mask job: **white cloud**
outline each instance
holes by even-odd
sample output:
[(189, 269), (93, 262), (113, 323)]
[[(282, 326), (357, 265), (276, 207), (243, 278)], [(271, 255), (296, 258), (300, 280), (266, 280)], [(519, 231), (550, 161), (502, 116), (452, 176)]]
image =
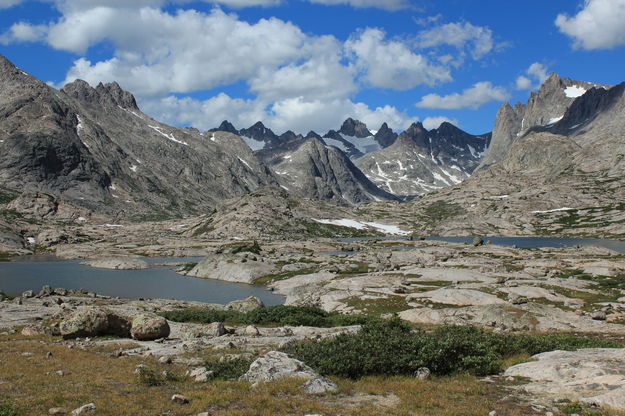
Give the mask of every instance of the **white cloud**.
[(379, 29), (368, 28), (345, 43), (346, 50), (355, 56), (357, 65), (364, 73), (363, 79), (369, 84), (375, 87), (387, 88), (399, 90), (407, 90), (422, 84), (432, 86), (438, 83), (451, 80), (451, 76), (448, 68), (432, 64), (427, 57), (413, 52), (404, 43), (397, 41), (390, 41), (385, 39), (385, 33)]
[(261, 99), (274, 100), (304, 96), (308, 99), (331, 99), (339, 97), (346, 97), (357, 91), (357, 87), (353, 80), (355, 71), (353, 67), (341, 64), (341, 45), (334, 37), (326, 36), (310, 41), (305, 54), (312, 57), (302, 63), (292, 63), (277, 69), (273, 68), (261, 68), (258, 75), (249, 80), (250, 90), (258, 95)]
[[(521, 90), (526, 90), (535, 89), (539, 87), (549, 76), (547, 67), (540, 63), (536, 62), (536, 63), (531, 64), (529, 68), (524, 72), (527, 76), (523, 75), (519, 76), (516, 80), (516, 89)], [(533, 79), (535, 83), (531, 80)]]
[(350, 5), (356, 8), (379, 8), (393, 11), (411, 7), (409, 0), (309, 0), (310, 2), (315, 3), (329, 5)]
[(226, 118), (238, 128), (246, 128), (260, 120), (279, 135), (289, 129), (304, 134), (312, 129), (321, 135), (331, 129), (337, 129), (347, 117), (357, 118), (373, 128), (379, 127), (383, 122), (387, 122), (392, 128), (403, 129), (416, 120), (390, 106), (372, 109), (364, 103), (355, 103), (348, 99), (323, 100), (319, 99), (307, 100), (302, 97), (290, 98), (278, 101), (268, 106), (260, 100), (247, 100), (232, 98), (222, 93), (205, 101), (188, 98), (177, 98), (172, 96), (161, 99), (148, 99), (140, 102), (142, 108), (148, 113), (158, 119), (171, 124), (189, 124), (204, 131), (217, 126)]
[(479, 82), (469, 89), (465, 89), (462, 93), (454, 93), (449, 95), (443, 96), (436, 94), (430, 94), (423, 96), (421, 100), (415, 106), (423, 108), (446, 109), (460, 109), (469, 108), (476, 109), (488, 102), (493, 101), (505, 101), (509, 99), (509, 95), (503, 87), (499, 86), (493, 86), (491, 82)]
[(134, 11), (102, 8), (71, 15), (52, 28), (48, 37), (49, 42), (56, 48), (79, 52), (94, 43), (107, 39), (116, 45), (116, 56), (108, 60), (93, 63), (83, 58), (77, 60), (67, 74), (66, 83), (80, 77), (92, 84), (102, 81), (118, 81), (123, 87), (141, 95), (160, 95), (172, 92), (187, 92), (211, 88), (256, 76), (260, 70), (275, 68), (298, 59), (306, 58), (307, 44), (314, 42), (293, 25), (274, 18), (260, 20), (254, 24), (241, 21), (235, 15), (227, 14), (217, 9), (208, 14), (190, 10), (171, 15), (160, 10), (145, 8)]
[(47, 31), (47, 25), (33, 25), (23, 22), (19, 22), (13, 24), (4, 34), (0, 35), (0, 44), (6, 44), (24, 42), (36, 42), (44, 39)]
[(421, 31), (417, 36), (417, 44), (423, 48), (429, 48), (444, 45), (449, 45), (454, 47), (461, 51), (470, 53), (473, 58), (477, 60), (481, 58), (493, 50), (494, 46), (494, 42), (491, 29), (485, 27), (475, 26), (467, 22), (461, 23), (450, 23), (441, 25)]
[(423, 121), (423, 126), (428, 130), (437, 129), (443, 122), (447, 122), (452, 124), (457, 127), (460, 125), (458, 119), (451, 119), (447, 117), (443, 116), (438, 116), (436, 117), (426, 117)]
[(7, 8), (9, 8), (15, 5), (19, 4), (24, 0), (0, 0), (0, 9)]
[(566, 14), (559, 14), (556, 19), (555, 23), (563, 34), (565, 34), (574, 39), (573, 47), (589, 50), (613, 48), (625, 44), (625, 4), (625, 0), (585, 0), (583, 9), (574, 16), (571, 17)]

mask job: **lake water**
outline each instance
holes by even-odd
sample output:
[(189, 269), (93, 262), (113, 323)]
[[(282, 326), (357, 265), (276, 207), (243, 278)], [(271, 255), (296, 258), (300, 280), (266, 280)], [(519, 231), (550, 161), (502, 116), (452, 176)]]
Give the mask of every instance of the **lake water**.
[[(493, 244), (507, 246), (516, 246), (522, 248), (560, 247), (580, 245), (592, 245), (607, 248), (621, 253), (625, 253), (625, 241), (587, 238), (563, 238), (541, 237), (482, 237), (485, 241), (489, 241)], [(426, 237), (426, 240), (430, 240), (462, 243), (471, 243), (474, 237)], [(375, 239), (395, 240), (399, 241), (407, 239), (404, 237), (386, 237), (378, 238), (373, 237), (369, 238), (358, 238), (340, 239), (340, 241), (351, 242)]]
[(79, 260), (60, 261), (48, 256), (30, 256), (9, 262), (0, 262), (0, 289), (11, 295), (18, 295), (26, 290), (38, 291), (44, 285), (69, 289), (83, 289), (103, 295), (125, 298), (161, 298), (225, 304), (230, 301), (256, 295), (267, 305), (284, 304), (284, 297), (269, 292), (264, 286), (243, 284), (182, 276), (171, 270), (172, 266), (159, 266), (158, 263), (171, 262), (198, 262), (202, 258), (145, 258), (152, 267), (144, 270), (113, 270), (99, 269), (80, 264)]

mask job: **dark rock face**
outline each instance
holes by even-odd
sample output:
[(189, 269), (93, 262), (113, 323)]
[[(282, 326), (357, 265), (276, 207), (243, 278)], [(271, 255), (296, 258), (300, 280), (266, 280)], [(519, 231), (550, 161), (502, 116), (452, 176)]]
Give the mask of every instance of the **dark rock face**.
[(392, 145), (397, 138), (398, 134), (388, 127), (387, 123), (383, 123), (379, 130), (376, 133), (374, 137), (379, 144), (384, 148)]
[(240, 138), (225, 132), (201, 133), (196, 130), (166, 126), (150, 118), (138, 109), (134, 97), (115, 83), (90, 87), (86, 82), (78, 80), (58, 91), (22, 71), (0, 56), (0, 186), (20, 191), (44, 191), (81, 206), (100, 212), (122, 216), (150, 214), (169, 215), (182, 215), (202, 212), (224, 199), (244, 194), (261, 186), (278, 184), (269, 169), (259, 161)]
[(393, 196), (381, 190), (368, 179), (351, 161), (342, 151), (335, 147), (327, 146), (319, 139), (312, 138), (307, 140), (291, 152), (283, 153), (280, 158), (276, 159), (271, 167), (277, 175), (282, 186), (292, 192), (298, 195), (330, 201), (342, 204), (356, 204), (373, 201), (395, 199)]
[(459, 183), (470, 175), (477, 166), (490, 141), (490, 134), (477, 136), (471, 135), (448, 123), (444, 123), (437, 129), (427, 131), (421, 123), (414, 123), (394, 140), (392, 145), (366, 155), (357, 161), (357, 166), (375, 183), (387, 192), (407, 197), (418, 195)]
[(239, 131), (235, 128), (233, 124), (226, 120), (224, 120), (220, 125), (218, 128), (216, 128), (208, 130), (210, 132), (222, 131), (234, 134), (239, 135)]
[(339, 133), (354, 137), (363, 138), (368, 137), (372, 135), (365, 124), (357, 120), (351, 119), (353, 118), (348, 118), (343, 124), (339, 131)]

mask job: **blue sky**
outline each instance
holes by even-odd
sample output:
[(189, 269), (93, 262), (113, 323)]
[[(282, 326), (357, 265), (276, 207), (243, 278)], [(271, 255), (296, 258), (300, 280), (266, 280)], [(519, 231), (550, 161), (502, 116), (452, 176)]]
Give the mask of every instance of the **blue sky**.
[(313, 129), (322, 134), (348, 117), (360, 118), (373, 130), (386, 120), (395, 130), (402, 130), (417, 119), (432, 129), (445, 119), (474, 134), (491, 131), (498, 106), (504, 101), (525, 101), (550, 71), (570, 78), (612, 85), (625, 80), (625, 0), (551, 0), (547, 1), (457, 0), (224, 0), (213, 1), (159, 0), (0, 0), (0, 52), (22, 69), (57, 87), (80, 77), (95, 86), (99, 82), (116, 81), (136, 95), (143, 111), (166, 123), (209, 129), (226, 118), (242, 129), (260, 120), (280, 134), (289, 128), (301, 134)]

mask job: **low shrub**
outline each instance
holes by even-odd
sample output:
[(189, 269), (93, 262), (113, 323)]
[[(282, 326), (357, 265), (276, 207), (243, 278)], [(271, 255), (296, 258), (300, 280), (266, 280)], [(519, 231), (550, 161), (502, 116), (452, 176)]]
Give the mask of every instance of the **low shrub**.
[(532, 355), (541, 352), (557, 349), (571, 350), (588, 347), (620, 347), (621, 345), (611, 341), (562, 335), (522, 334), (496, 334), (472, 327), (445, 326), (430, 332), (420, 330), (414, 331), (404, 322), (397, 318), (386, 321), (376, 321), (365, 324), (357, 334), (344, 334), (331, 338), (298, 343), (291, 347), (287, 353), (305, 362), (323, 375), (332, 375), (354, 379), (370, 375), (412, 375), (421, 367), (428, 367), (434, 375), (444, 375), (466, 373), (476, 375), (484, 375), (498, 373), (505, 359), (522, 354)]
[(6, 404), (0, 404), (0, 416), (19, 416), (20, 413), (16, 410), (10, 405)]
[(148, 368), (144, 367), (139, 367), (137, 375), (138, 383), (143, 385), (152, 387), (153, 386), (158, 386), (162, 385), (166, 382), (163, 377), (157, 374), (152, 370)]
[(220, 360), (212, 358), (205, 360), (205, 366), (208, 370), (213, 372), (212, 378), (218, 380), (235, 380), (241, 377), (245, 373), (247, 372), (253, 360), (241, 357), (240, 357), (229, 360)]
[(181, 322), (208, 323), (215, 322), (226, 322), (234, 324), (273, 325), (305, 326), (326, 327), (356, 325), (371, 321), (373, 319), (364, 315), (347, 315), (336, 312), (328, 312), (316, 307), (307, 307), (297, 306), (278, 305), (255, 309), (246, 313), (235, 311), (224, 311), (205, 308), (191, 308), (158, 313), (170, 321)]

